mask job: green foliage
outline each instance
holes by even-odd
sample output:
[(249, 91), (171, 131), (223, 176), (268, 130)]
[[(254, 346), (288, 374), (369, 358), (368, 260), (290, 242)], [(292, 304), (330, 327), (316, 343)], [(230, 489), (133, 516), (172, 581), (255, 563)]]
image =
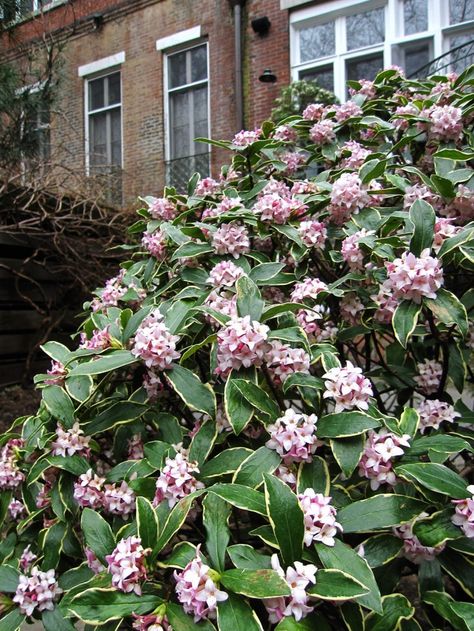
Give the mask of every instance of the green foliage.
[[(146, 233), (130, 250), (120, 272), (86, 304), (79, 348), (48, 341), (42, 349), (55, 362), (48, 373), (35, 378), (43, 399), (36, 415), (18, 419), (0, 440), (0, 553), (1, 631), (16, 630), (26, 619), (42, 620), (45, 630), (70, 631), (77, 622), (106, 631), (149, 625), (183, 631), (331, 631), (416, 631), (448, 625), (457, 631), (473, 627), (472, 490), (467, 479), (474, 445), (470, 399), (474, 296), (473, 138), (469, 125), (474, 107), (471, 75), (407, 82), (393, 69), (381, 72), (372, 84), (353, 82), (354, 100), (294, 115), (277, 131), (269, 120), (258, 130), (239, 134), (231, 141), (210, 141), (233, 152), (220, 182), (192, 177), (186, 196), (166, 187), (163, 198), (146, 198), (131, 234)], [(45, 571), (53, 587), (48, 610), (24, 605), (23, 585)]]
[(301, 80), (292, 82), (291, 84), (282, 88), (279, 96), (275, 101), (275, 107), (273, 108), (271, 117), (273, 121), (277, 123), (293, 115), (301, 115), (306, 106), (312, 103), (321, 103), (327, 105), (339, 102), (333, 93), (319, 86), (316, 81)]

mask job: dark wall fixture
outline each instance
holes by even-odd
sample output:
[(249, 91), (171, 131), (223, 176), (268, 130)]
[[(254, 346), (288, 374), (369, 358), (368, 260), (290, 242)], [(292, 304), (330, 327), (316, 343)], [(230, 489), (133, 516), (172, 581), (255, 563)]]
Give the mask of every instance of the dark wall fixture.
[(270, 30), (271, 22), (267, 16), (262, 17), (253, 19), (251, 22), (251, 25), (254, 32), (261, 36), (266, 36)]

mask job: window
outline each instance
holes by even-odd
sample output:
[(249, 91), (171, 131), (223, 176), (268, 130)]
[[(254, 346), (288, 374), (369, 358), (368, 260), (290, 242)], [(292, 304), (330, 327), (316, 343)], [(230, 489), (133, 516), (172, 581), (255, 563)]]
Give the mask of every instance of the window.
[(193, 172), (197, 171), (204, 177), (208, 176), (210, 169), (209, 160), (210, 156), (207, 144), (195, 142), (195, 138), (209, 136), (209, 94), (208, 71), (208, 51), (207, 42), (184, 50), (168, 54), (165, 59), (166, 102), (168, 127), (167, 132), (167, 183), (182, 191), (185, 187), (186, 183)]
[(110, 201), (121, 203), (122, 136), (121, 71), (115, 71), (108, 74), (86, 80), (86, 162), (88, 174), (103, 179), (104, 184), (109, 191)]
[(53, 8), (55, 5), (63, 3), (66, 0), (3, 0), (2, 6), (0, 8), (0, 19), (4, 19), (6, 21), (15, 21), (27, 16), (32, 13)]
[(51, 155), (50, 133), (51, 129), (51, 101), (50, 96), (44, 88), (44, 84), (35, 84), (18, 90), (18, 96), (22, 99), (20, 133), (21, 166), (23, 173), (38, 171), (43, 174), (48, 165)]
[[(460, 72), (474, 60), (474, 0), (370, 0), (355, 2), (351, 0), (332, 0), (310, 7), (301, 9), (290, 14), (291, 36), (291, 62), (293, 79), (316, 80), (322, 87), (334, 91), (342, 101), (347, 97), (346, 84), (348, 80), (373, 79), (379, 70), (394, 64), (402, 66), (408, 76), (424, 76), (437, 70), (445, 72), (452, 70)], [(442, 55), (446, 55), (434, 65), (429, 62)]]

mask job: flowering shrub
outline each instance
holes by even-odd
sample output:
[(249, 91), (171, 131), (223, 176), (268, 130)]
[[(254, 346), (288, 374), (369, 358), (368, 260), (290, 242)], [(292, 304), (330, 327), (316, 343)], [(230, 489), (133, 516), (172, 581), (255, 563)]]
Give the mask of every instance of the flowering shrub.
[[(430, 629), (446, 625), (460, 631), (472, 629), (474, 496), (467, 477), (472, 468), (473, 423), (468, 386), (472, 383), (474, 235), (473, 71), (414, 83), (394, 69), (381, 72), (373, 82), (351, 82), (352, 100), (347, 105), (309, 105), (302, 114), (237, 135), (232, 142), (217, 142), (234, 153), (220, 180), (192, 178), (185, 196), (168, 187), (162, 199), (147, 198), (131, 231), (138, 245), (126, 247), (130, 258), (85, 307), (87, 313), (72, 351), (56, 341), (43, 345), (53, 364), (47, 374), (36, 376), (43, 400), (37, 415), (18, 419), (0, 441), (0, 593), (0, 631), (15, 631), (26, 620), (41, 619), (46, 631), (71, 631), (77, 619), (94, 629), (241, 631), (335, 629), (378, 631)], [(309, 174), (312, 162), (321, 165), (317, 177)]]

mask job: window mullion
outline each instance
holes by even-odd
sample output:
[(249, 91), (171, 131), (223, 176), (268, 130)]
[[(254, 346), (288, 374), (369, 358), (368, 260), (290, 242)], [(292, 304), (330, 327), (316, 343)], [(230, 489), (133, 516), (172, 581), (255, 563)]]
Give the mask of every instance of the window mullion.
[[(448, 23), (448, 11), (442, 10), (447, 7), (448, 3), (443, 0), (431, 0), (431, 3), (429, 7), (429, 24), (430, 30), (434, 32), (433, 43), (433, 57), (436, 58), (442, 55), (444, 51), (444, 44), (443, 39), (442, 26)], [(443, 3), (446, 5), (443, 7)]]
[(336, 95), (341, 101), (345, 101), (345, 92), (346, 76), (344, 55), (347, 49), (346, 27), (345, 16), (341, 16), (335, 19), (336, 39), (336, 57), (334, 63), (334, 91)]

